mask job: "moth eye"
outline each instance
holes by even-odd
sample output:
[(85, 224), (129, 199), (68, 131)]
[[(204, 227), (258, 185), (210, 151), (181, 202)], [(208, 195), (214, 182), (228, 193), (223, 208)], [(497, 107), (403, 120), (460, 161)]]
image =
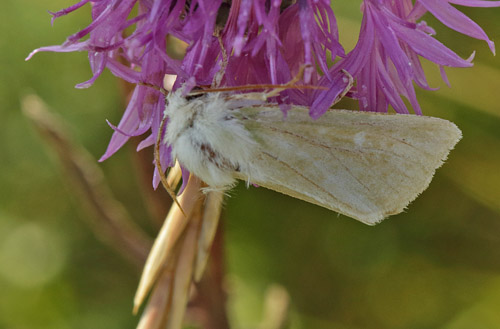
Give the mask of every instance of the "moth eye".
[(194, 100), (195, 99), (200, 98), (205, 95), (203, 94), (195, 94), (191, 95), (188, 95), (184, 98), (188, 101)]
[[(186, 95), (185, 99), (189, 101), (192, 100), (199, 98), (205, 95), (206, 94), (201, 93), (198, 93), (194, 94), (190, 94)], [(202, 89), (198, 87), (194, 87), (196, 88), (193, 88), (192, 92), (201, 91)]]

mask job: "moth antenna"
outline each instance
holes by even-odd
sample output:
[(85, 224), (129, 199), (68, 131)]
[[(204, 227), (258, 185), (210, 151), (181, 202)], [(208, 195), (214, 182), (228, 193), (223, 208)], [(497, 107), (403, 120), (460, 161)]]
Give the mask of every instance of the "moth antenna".
[(302, 79), (306, 68), (310, 68), (313, 66), (310, 64), (304, 64), (306, 65), (302, 65), (299, 69), (299, 71), (294, 78), (293, 78), (285, 85), (293, 85)]
[(165, 124), (167, 118), (165, 116), (161, 122), (156, 141), (154, 151), (154, 158), (157, 170), (158, 170), (161, 182), (163, 186), (173, 200), (177, 205), (184, 216), (187, 217), (186, 214), (180, 204), (174, 191), (170, 186), (164, 174), (161, 163), (160, 158), (160, 149), (161, 137)]
[(160, 92), (165, 96), (167, 96), (169, 93), (165, 88), (154, 85), (149, 83), (144, 82), (140, 82), (137, 84), (144, 86), (152, 88)]
[[(190, 96), (195, 96), (208, 93), (246, 90), (259, 89), (272, 89), (270, 92), (262, 94), (257, 98), (265, 100), (278, 94), (282, 91), (288, 89), (311, 89), (328, 90), (328, 88), (323, 86), (301, 85), (296, 85), (296, 83), (302, 79), (305, 69), (313, 65), (304, 65), (300, 67), (298, 74), (295, 77), (285, 84), (254, 84), (238, 86), (214, 88), (203, 90), (198, 90), (187, 94)], [(223, 75), (219, 76), (219, 73), (224, 71), (227, 64), (227, 53), (226, 53), (220, 37), (219, 40), (222, 50), (223, 61), (220, 72), (215, 76), (213, 85), (217, 85), (221, 80)]]
[[(328, 90), (328, 88), (323, 86), (299, 85), (295, 84), (302, 79), (305, 69), (310, 67), (313, 65), (304, 65), (300, 67), (299, 71), (295, 77), (285, 84), (254, 84), (239, 86), (225, 87), (217, 88), (213, 88), (206, 90), (201, 90), (189, 93), (190, 96), (208, 93), (217, 92), (222, 92), (235, 91), (257, 89), (273, 89), (273, 90), (265, 94), (265, 98), (273, 97), (278, 94), (282, 91), (288, 89), (313, 89)], [(219, 37), (219, 41), (223, 50), (223, 51), (223, 66), (224, 70), (227, 63), (224, 63), (227, 59), (227, 54), (223, 46), (222, 41)]]
[(354, 80), (353, 76), (347, 71), (348, 70), (342, 69), (342, 73), (348, 78), (348, 82), (346, 87), (342, 92), (342, 93), (338, 95), (331, 106), (332, 106), (338, 103), (341, 99), (345, 97), (348, 92), (350, 91), (354, 84)]
[(263, 84), (256, 84), (254, 85), (248, 85), (228, 87), (214, 88), (203, 90), (199, 90), (191, 92), (187, 95), (191, 96), (195, 96), (201, 94), (217, 92), (222, 92), (235, 91), (257, 89), (280, 89), (280, 91), (287, 89), (311, 89), (328, 90), (328, 88), (323, 86), (301, 85), (291, 85), (289, 86), (285, 85)]

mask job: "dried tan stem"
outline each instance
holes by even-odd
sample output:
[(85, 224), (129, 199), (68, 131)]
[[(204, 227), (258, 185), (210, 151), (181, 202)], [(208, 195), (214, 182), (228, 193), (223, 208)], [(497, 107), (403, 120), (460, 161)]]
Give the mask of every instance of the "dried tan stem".
[(224, 193), (220, 191), (213, 191), (208, 193), (206, 198), (200, 233), (198, 240), (198, 248), (195, 266), (194, 277), (195, 282), (198, 282), (201, 278), (205, 269), (219, 221), (224, 195)]
[(171, 308), (172, 298), (172, 291), (174, 279), (173, 276), (176, 263), (175, 257), (171, 257), (162, 271), (159, 277), (146, 307), (138, 324), (137, 329), (156, 329), (165, 328), (167, 320), (167, 315)]
[(175, 165), (171, 168), (167, 176), (167, 179), (166, 179), (169, 186), (175, 187), (179, 184), (181, 177), (181, 169), (179, 163), (176, 161)]
[(183, 193), (179, 198), (179, 202), (186, 214), (187, 218), (182, 212), (176, 204), (173, 204), (157, 237), (144, 267), (142, 275), (134, 300), (134, 313), (136, 313), (158, 276), (161, 269), (171, 252), (173, 247), (187, 224), (196, 202), (200, 197), (200, 189), (201, 183), (199, 179), (194, 176), (191, 176)]
[(202, 202), (200, 202), (191, 215), (191, 220), (179, 253), (178, 260), (174, 277), (174, 284), (172, 292), (172, 304), (171, 309), (168, 315), (168, 323), (166, 327), (168, 329), (181, 329), (188, 299), (193, 280), (193, 274), (194, 262), (197, 250), (197, 241), (199, 234), (201, 219), (202, 215), (201, 210)]
[(46, 106), (40, 98), (34, 95), (28, 95), (21, 101), (24, 115), (32, 121), (40, 134), (48, 144), (57, 154), (64, 170), (65, 176), (72, 185), (73, 190), (80, 196), (79, 200), (92, 215), (84, 217), (88, 220), (89, 226), (100, 240), (137, 265), (142, 266), (150, 246), (149, 239), (131, 219), (123, 205), (115, 199), (110, 190), (100, 168), (96, 165), (96, 161), (87, 150), (72, 140), (63, 120), (48, 111)]
[(224, 249), (224, 237), (223, 221), (219, 220), (218, 227), (211, 248), (206, 270), (200, 281), (196, 285), (196, 294), (190, 303), (190, 314), (194, 320), (198, 323), (201, 328), (208, 329), (229, 329), (230, 327), (228, 316), (226, 310), (227, 295), (225, 289), (225, 272)]

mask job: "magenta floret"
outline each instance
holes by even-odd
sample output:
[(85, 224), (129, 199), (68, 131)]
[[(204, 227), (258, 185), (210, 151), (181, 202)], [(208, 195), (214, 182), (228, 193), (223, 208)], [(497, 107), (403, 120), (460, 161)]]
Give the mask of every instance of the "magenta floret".
[[(427, 11), (448, 27), (468, 36), (486, 41), (494, 54), (494, 44), (480, 27), (451, 4), (475, 7), (499, 7), (500, 1), (462, 0), (364, 0), (361, 4), (363, 19), (358, 42), (354, 49), (346, 54), (339, 42), (339, 32), (335, 16), (329, 0), (224, 0), (83, 0), (70, 7), (52, 14), (54, 19), (72, 12), (89, 2), (92, 6), (92, 22), (85, 28), (69, 37), (62, 45), (38, 48), (28, 58), (41, 51), (67, 52), (87, 51), (93, 75), (88, 81), (78, 84), (78, 88), (88, 88), (106, 68), (120, 78), (132, 83), (146, 82), (161, 86), (165, 73), (178, 75), (173, 89), (182, 86), (209, 85), (220, 68), (221, 58), (221, 47), (214, 33), (220, 35), (225, 49), (230, 56), (222, 84), (229, 86), (260, 83), (273, 84), (287, 83), (306, 63), (311, 66), (306, 70), (303, 83), (324, 86), (328, 90), (286, 90), (277, 99), (284, 111), (292, 104), (310, 106), (312, 118), (321, 116), (346, 87), (345, 69), (355, 78), (356, 85), (347, 96), (358, 99), (361, 111), (387, 112), (390, 105), (399, 113), (410, 113), (402, 98), (407, 99), (416, 115), (422, 113), (416, 97), (414, 86), (430, 89), (420, 62), (424, 58), (439, 65), (444, 80), (448, 83), (443, 67), (470, 67), (472, 58), (463, 59), (435, 38), (433, 29), (420, 19)], [(101, 162), (115, 153), (130, 137), (150, 133), (139, 145), (138, 150), (154, 144), (164, 111), (165, 101), (160, 93), (142, 85), (137, 85), (122, 118), (115, 131)], [(179, 39), (189, 45), (182, 60), (169, 57), (166, 51), (168, 35)], [(161, 145), (160, 156), (163, 168), (173, 164), (168, 146)], [(160, 181), (155, 171), (154, 186)]]

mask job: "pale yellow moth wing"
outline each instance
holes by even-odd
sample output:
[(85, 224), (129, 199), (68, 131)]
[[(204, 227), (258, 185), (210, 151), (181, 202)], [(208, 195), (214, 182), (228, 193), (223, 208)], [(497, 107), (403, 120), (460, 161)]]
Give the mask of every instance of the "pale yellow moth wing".
[(331, 110), (317, 120), (311, 120), (306, 107), (293, 107), (284, 119), (282, 114), (276, 107), (240, 109), (242, 120), (261, 147), (252, 163), (252, 178), (237, 173), (237, 177), (276, 191), (319, 205), (354, 218), (369, 225), (377, 223), (390, 215), (399, 213), (422, 192), (427, 188), (437, 168), (441, 166), (450, 151), (461, 138), (461, 131), (452, 123), (442, 119), (412, 115), (394, 115), (338, 110)]

